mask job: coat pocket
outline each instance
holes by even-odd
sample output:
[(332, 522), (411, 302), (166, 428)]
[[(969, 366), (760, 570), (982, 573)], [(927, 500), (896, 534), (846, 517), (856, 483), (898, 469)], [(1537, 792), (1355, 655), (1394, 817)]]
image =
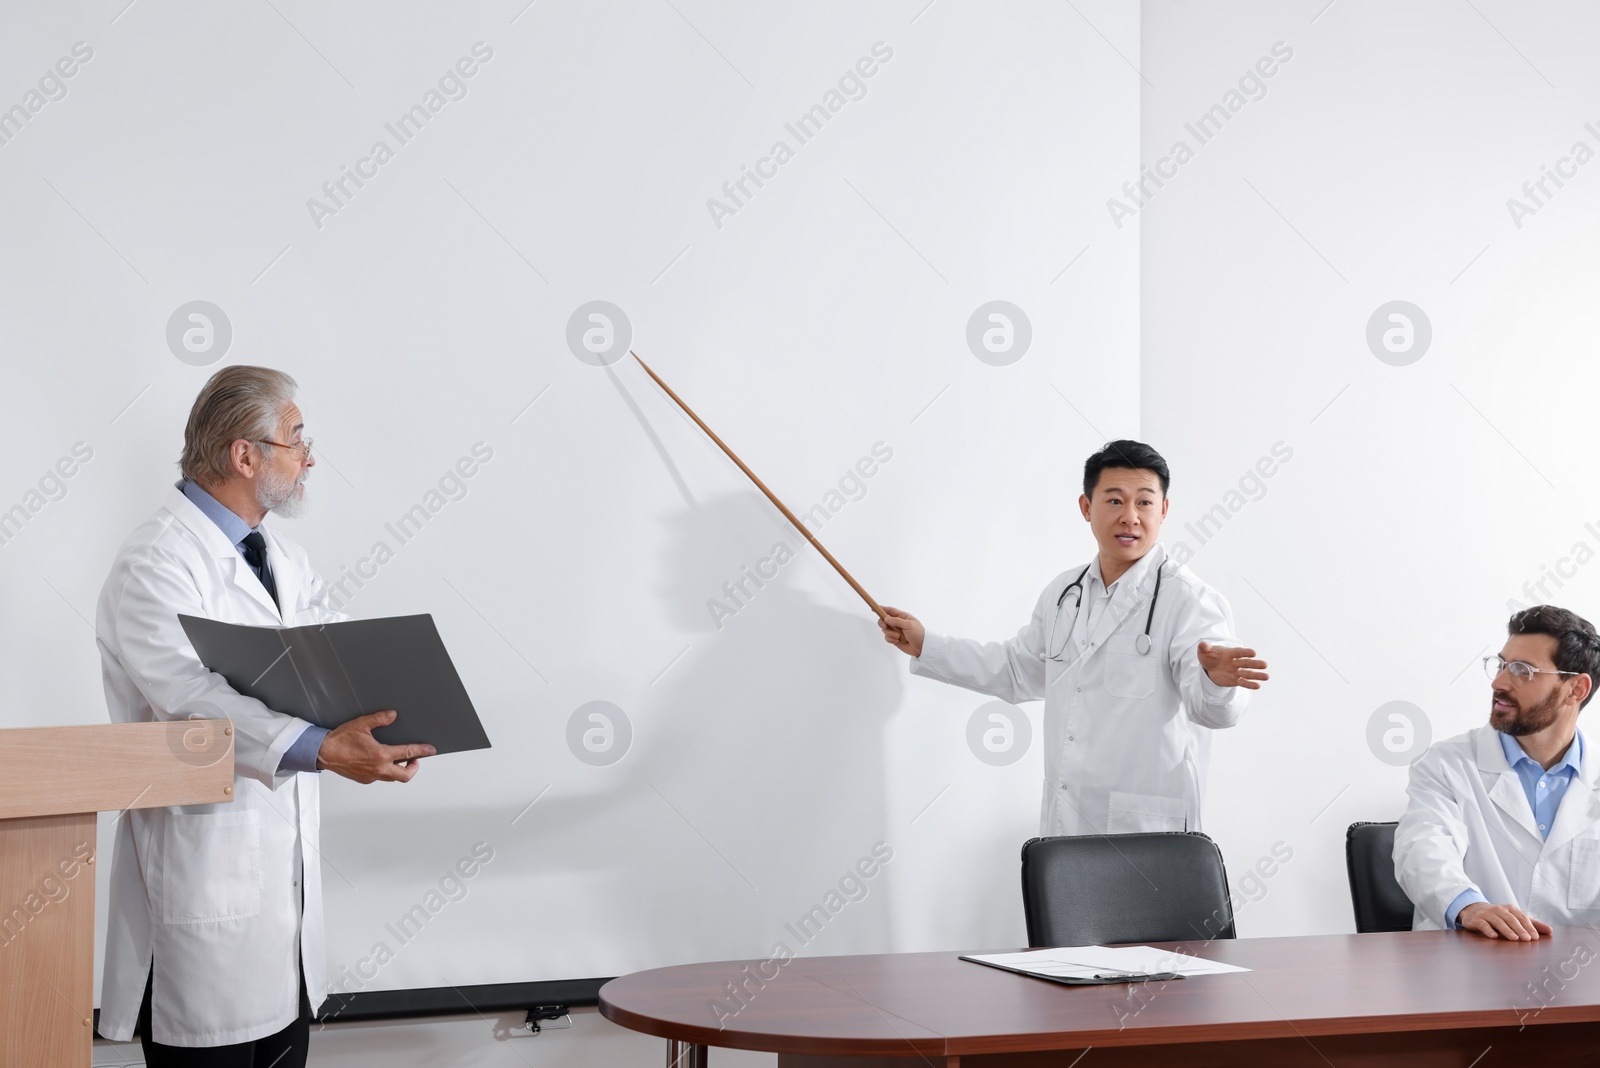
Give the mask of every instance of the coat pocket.
[(261, 913), (261, 860), (262, 848), (259, 810), (245, 810), (197, 814), (168, 812), (162, 844), (160, 918), (166, 924), (195, 924), (253, 917)]
[(1150, 832), (1181, 832), (1187, 830), (1187, 817), (1188, 803), (1185, 799), (1153, 795), (1145, 795), (1112, 791), (1109, 796), (1107, 834)]
[(1600, 910), (1600, 838), (1578, 838), (1573, 840), (1568, 898), (1568, 908), (1575, 910)]
[(1137, 652), (1136, 642), (1141, 635), (1118, 635), (1108, 639), (1104, 647), (1104, 683), (1107, 693), (1114, 698), (1138, 700), (1148, 698), (1155, 691), (1161, 660), (1154, 649), (1144, 655)]

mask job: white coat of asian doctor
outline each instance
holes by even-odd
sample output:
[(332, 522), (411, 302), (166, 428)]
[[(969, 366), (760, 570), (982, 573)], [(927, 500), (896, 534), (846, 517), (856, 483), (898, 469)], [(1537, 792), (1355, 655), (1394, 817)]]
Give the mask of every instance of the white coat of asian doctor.
[[(143, 1041), (161, 1046), (212, 1047), (250, 1043), (308, 1023), (301, 999), (302, 973), (312, 1012), (323, 1001), (326, 987), (319, 854), (319, 769), (362, 782), (411, 779), (432, 746), (384, 746), (370, 732), (395, 718), (392, 710), (366, 715), (327, 732), (239, 694), (201, 664), (179, 625), (179, 613), (250, 625), (297, 625), (345, 618), (328, 605), (328, 590), (299, 546), (261, 523), (269, 512), (288, 517), (300, 512), (313, 459), (290, 376), (265, 368), (227, 367), (213, 375), (196, 400), (186, 429), (181, 482), (122, 545), (100, 596), (96, 623), (108, 709), (113, 722), (225, 717), (233, 722), (235, 776), (232, 803), (132, 810), (117, 822), (110, 890), (100, 1029), (109, 1040), (129, 1039), (149, 980), (151, 1025)], [(244, 541), (262, 542), (277, 601), (245, 554)]]
[(1484, 659), (1491, 682), (1489, 723), (1434, 745), (1410, 769), (1407, 808), (1395, 831), (1394, 860), (1397, 880), (1415, 906), (1413, 925), (1418, 930), (1458, 927), (1492, 938), (1529, 942), (1552, 933), (1551, 924), (1592, 927), (1600, 923), (1600, 754), (1576, 726), (1579, 712), (1593, 696), (1595, 679), (1600, 676), (1600, 637), (1588, 621), (1566, 609), (1540, 604), (1512, 615), (1502, 651)]
[(1168, 508), (1169, 467), (1156, 450), (1138, 441), (1110, 442), (1086, 461), (1080, 510), (1098, 544), (1098, 556), (1057, 576), (1041, 592), (1028, 622), (1009, 641), (984, 643), (930, 632), (911, 614), (891, 607), (879, 625), (886, 640), (912, 657), (912, 672), (1013, 702), (1044, 699), (1042, 835), (1199, 830), (1211, 730), (1236, 725), (1253, 690), (1269, 677), (1255, 650), (1235, 645), (1230, 608), (1224, 598), (1167, 555), (1157, 539)]

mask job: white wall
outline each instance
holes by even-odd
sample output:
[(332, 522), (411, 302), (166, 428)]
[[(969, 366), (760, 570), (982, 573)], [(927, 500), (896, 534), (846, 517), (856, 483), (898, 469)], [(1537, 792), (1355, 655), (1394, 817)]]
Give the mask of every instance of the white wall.
[[(614, 19), (544, 0), (449, 15), (327, 16), (305, 7), (231, 27), (141, 4), (126, 12), (10, 9), (0, 59), (16, 92), (75, 40), (96, 36), (97, 64), (0, 155), (0, 185), (13, 205), (0, 288), (14, 445), (0, 464), (12, 500), (77, 439), (94, 441), (96, 460), (1, 553), (7, 724), (93, 720), (100, 703), (84, 613), (119, 533), (146, 511), (203, 370), (179, 365), (160, 338), (171, 309), (200, 295), (224, 304), (240, 334), (235, 357), (277, 362), (299, 375), (339, 476), (319, 471), (320, 512), (298, 530), (328, 570), (359, 558), (381, 520), (410, 505), (468, 444), (493, 434), (499, 465), (358, 599), (356, 611), (434, 610), (503, 751), (559, 757), (526, 793), (554, 780), (568, 839), (505, 840), (529, 872), (560, 870), (600, 796), (638, 799), (632, 768), (696, 767), (695, 754), (641, 729), (641, 760), (589, 770), (562, 756), (560, 727), (577, 704), (600, 696), (676, 724), (746, 656), (775, 671), (797, 635), (828, 634), (786, 679), (876, 679), (893, 711), (864, 731), (832, 735), (841, 767), (874, 771), (869, 825), (898, 848), (893, 876), (842, 943), (933, 944), (950, 916), (993, 943), (1016, 939), (1014, 844), (1032, 828), (1036, 753), (1005, 769), (978, 764), (962, 741), (977, 700), (879, 670), (857, 608), (813, 559), (719, 633), (698, 624), (703, 581), (661, 591), (672, 539), (728, 534), (695, 575), (731, 574), (777, 530), (739, 482), (636, 378), (583, 367), (563, 350), (562, 327), (577, 304), (602, 295), (627, 307), (640, 344), (769, 479), (809, 504), (874, 440), (892, 441), (897, 456), (824, 538), (881, 597), (970, 635), (1008, 633), (1044, 578), (1089, 548), (1069, 513), (1073, 468), (1100, 437), (1139, 432), (1176, 468), (1168, 542), (1226, 594), (1275, 675), (1239, 729), (1218, 736), (1207, 822), (1231, 864), (1244, 936), (1351, 930), (1341, 839), (1349, 821), (1394, 818), (1403, 803), (1403, 757), (1383, 748), (1388, 702), (1411, 702), (1414, 739), (1448, 737), (1482, 720), (1485, 689), (1474, 660), (1499, 644), (1510, 601), (1551, 600), (1591, 614), (1600, 531), (1583, 479), (1598, 195), (1587, 164), (1537, 205), (1520, 188), (1584, 143), (1600, 150), (1587, 4), (1151, 3), (1062, 8), (856, 7), (640, 6)], [(571, 1031), (504, 1040), (508, 1020), (346, 1025), (318, 1034), (316, 1063), (657, 1063), (661, 1046), (581, 1013)], [(302, 199), (443, 65), (475, 39), (493, 39), (499, 66), (323, 232), (308, 231)], [(720, 231), (702, 201), (877, 39), (897, 49), (881, 80)], [(427, 859), (447, 858), (458, 829), (514, 815), (480, 799), (464, 760), (436, 765), (402, 803), (443, 810)], [(970, 310), (999, 297), (1028, 309), (1037, 350), (1009, 369), (981, 366), (960, 343)], [(385, 873), (370, 830), (396, 801), (333, 786), (327, 807), (331, 843), (415, 895), (426, 871)], [(1106, 205), (1136, 168), (1117, 138), (1140, 92), (1139, 157), (1154, 165), (1182, 138), (1194, 155), (1133, 215)], [(844, 777), (808, 748), (770, 798), (745, 779), (735, 797), (796, 820)], [(1365, 336), (1375, 310), (1401, 299), (1424, 310), (1433, 340), (1414, 363), (1382, 363)], [(1206, 144), (1186, 129), (1282, 41), (1273, 74)], [(547, 690), (488, 636), (443, 580), (472, 595), (554, 680)], [(526, 580), (496, 577), (522, 529), (548, 555)], [(686, 644), (685, 683), (656, 699), (650, 680)], [(691, 497), (724, 517), (672, 534)], [(624, 618), (619, 669), (616, 605), (639, 601), (661, 618)], [(518, 249), (512, 250), (441, 182), (448, 177)], [(690, 884), (719, 869), (703, 854), (674, 877)], [(976, 870), (959, 888), (941, 881), (954, 855)], [(778, 924), (787, 913), (757, 902), (749, 917)], [(150, 278), (142, 284), (84, 219)], [(497, 916), (485, 892), (461, 916)], [(306, 39), (362, 86), (352, 93)], [(548, 384), (551, 392), (514, 425), (510, 417)]]
[[(290, 529), (334, 580), (388, 539), (394, 552), (349, 604), (358, 615), (432, 611), (496, 747), (430, 763), (406, 789), (325, 783), (323, 841), (332, 972), (354, 967), (477, 841), (496, 859), (362, 987), (371, 989), (602, 975), (683, 960), (761, 956), (879, 840), (895, 860), (804, 952), (1015, 944), (1022, 940), (1016, 850), (1037, 824), (1038, 752), (1001, 767), (977, 759), (967, 733), (984, 699), (910, 678), (852, 594), (808, 549), (719, 629), (706, 602), (789, 533), (741, 478), (632, 366), (590, 367), (568, 350), (568, 318), (597, 298), (624, 308), (637, 346), (791, 504), (808, 509), (880, 442), (894, 454), (826, 524), (822, 539), (875, 594), (951, 631), (1009, 634), (1045, 579), (1091, 548), (1081, 525), (1069, 523), (1077, 464), (1101, 439), (1138, 429), (1138, 244), (1125, 233), (1102, 240), (1101, 192), (1136, 164), (1138, 7), (1106, 0), (993, 8), (912, 0), (895, 4), (574, 3), (170, 5), (117, 3), (0, 7), (0, 108), (19, 102), (78, 41), (93, 55), (0, 147), (0, 323), (11, 447), (0, 456), (0, 511), (20, 503), (29, 518), (0, 545), (0, 721), (9, 726), (100, 721), (104, 714), (93, 636), (86, 622), (116, 545), (169, 487), (186, 409), (210, 371), (169, 348), (168, 321), (189, 301), (211, 301), (232, 326), (226, 362), (266, 362), (294, 373), (319, 454), (312, 515)], [(329, 1028), (317, 1037), (317, 1063), (466, 1063), (659, 1061), (659, 1043), (615, 1031), (590, 1013), (570, 1031), (499, 1043), (484, 1020)], [(582, 763), (567, 743), (570, 716), (597, 699), (624, 709), (635, 733), (625, 759), (605, 768)], [(1032, 347), (1009, 367), (980, 361), (966, 339), (973, 312), (996, 299), (1020, 306), (1031, 323)], [(494, 457), (405, 545), (387, 530), (480, 441)], [(805, 145), (785, 129), (881, 43), (893, 58)], [(407, 144), (385, 129), (478, 44), (494, 53)], [(731, 217), (714, 220), (706, 202), (786, 137), (795, 155)], [(382, 137), (395, 153), (329, 217), (307, 204)], [(79, 441), (93, 458), (61, 486), (40, 477)]]
[[(1236, 878), (1281, 841), (1294, 859), (1249, 887), (1238, 925), (1244, 936), (1351, 931), (1342, 838), (1350, 821), (1395, 819), (1404, 807), (1405, 759), (1369, 743), (1369, 722), (1385, 703), (1410, 702), (1416, 742), (1453, 736), (1487, 719), (1488, 688), (1475, 659), (1500, 648), (1511, 601), (1559, 603), (1595, 619), (1600, 570), (1576, 565), (1600, 548), (1589, 468), (1596, 272), (1593, 239), (1600, 216), (1600, 166), (1585, 166), (1518, 228), (1506, 203), (1583, 140), (1593, 153), (1597, 73), (1586, 51), (1600, 14), (1586, 4), (1411, 3), (1309, 0), (1303, 3), (1145, 4), (1142, 158), (1150, 164), (1193, 135), (1184, 130), (1280, 41), (1294, 54), (1141, 211), (1142, 427), (1176, 465), (1171, 536), (1218, 502), (1280, 440), (1294, 455), (1236, 511), (1194, 557), (1195, 572), (1230, 595), (1242, 635), (1265, 654), (1275, 675), (1239, 729), (1218, 738), (1208, 820)], [(1422, 308), (1432, 326), (1431, 347), (1405, 367), (1380, 362), (1366, 342), (1367, 321), (1380, 306), (1401, 299)], [(1530, 593), (1523, 587), (1557, 566), (1574, 575)]]

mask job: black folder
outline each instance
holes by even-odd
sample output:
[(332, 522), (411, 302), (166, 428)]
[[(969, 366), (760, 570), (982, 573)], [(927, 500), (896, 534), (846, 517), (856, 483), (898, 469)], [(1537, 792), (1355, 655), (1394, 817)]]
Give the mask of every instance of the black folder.
[(274, 711), (289, 714), (330, 730), (360, 715), (392, 708), (397, 712), (396, 722), (373, 731), (374, 738), (387, 745), (432, 744), (440, 754), (489, 748), (491, 743), (429, 614), (421, 614), (280, 628), (239, 625), (180, 614), (178, 618), (202, 663), (225, 678), (235, 691), (257, 699)]

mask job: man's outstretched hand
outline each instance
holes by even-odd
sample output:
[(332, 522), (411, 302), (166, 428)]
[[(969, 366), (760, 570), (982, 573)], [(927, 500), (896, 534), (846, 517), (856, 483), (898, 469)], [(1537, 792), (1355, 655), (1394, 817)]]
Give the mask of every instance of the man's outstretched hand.
[(1237, 686), (1249, 689), (1259, 689), (1262, 681), (1268, 680), (1265, 661), (1256, 658), (1256, 651), (1250, 648), (1218, 646), (1202, 641), (1197, 648), (1201, 666), (1213, 683), (1223, 687)]
[(913, 657), (917, 657), (921, 655), (925, 633), (925, 628), (917, 618), (906, 612), (890, 606), (883, 606), (888, 619), (880, 618), (879, 625), (886, 641)]
[(393, 723), (397, 716), (396, 710), (385, 710), (364, 715), (351, 720), (332, 730), (323, 740), (318, 752), (317, 770), (329, 770), (344, 777), (363, 784), (379, 781), (409, 782), (418, 771), (418, 758), (436, 754), (434, 746), (423, 744), (392, 746), (381, 744), (372, 735), (373, 729)]

